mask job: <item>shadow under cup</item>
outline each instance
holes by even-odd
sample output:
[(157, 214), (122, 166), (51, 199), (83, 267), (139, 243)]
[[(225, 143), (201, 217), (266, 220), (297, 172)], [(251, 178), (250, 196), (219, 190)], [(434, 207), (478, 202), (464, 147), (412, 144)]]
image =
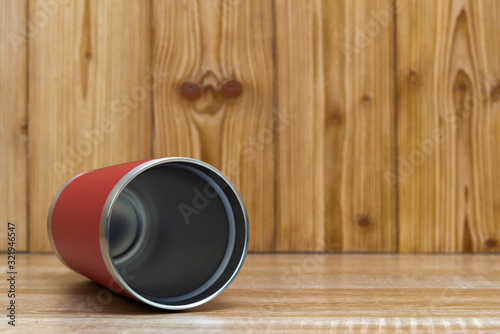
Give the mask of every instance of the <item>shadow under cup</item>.
[(109, 257), (103, 260), (110, 262), (115, 271), (111, 275), (137, 298), (149, 304), (162, 308), (179, 309), (195, 306), (216, 296), (231, 282), (241, 266), (247, 250), (248, 240), (248, 222), (245, 207), (238, 193), (225, 177), (210, 166), (186, 161), (173, 161), (152, 166), (133, 176), (111, 200), (105, 227), (105, 238), (101, 238), (101, 248), (107, 247)]

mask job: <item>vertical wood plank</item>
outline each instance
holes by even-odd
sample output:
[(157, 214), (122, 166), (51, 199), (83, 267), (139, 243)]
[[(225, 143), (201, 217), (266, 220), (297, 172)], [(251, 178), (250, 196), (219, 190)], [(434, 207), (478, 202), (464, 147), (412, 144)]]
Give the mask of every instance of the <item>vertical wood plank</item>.
[(32, 28), (30, 40), (29, 67), (30, 171), (31, 251), (51, 251), (46, 232), (46, 222), (49, 205), (57, 190), (71, 177), (84, 171), (123, 162), (149, 158), (151, 154), (151, 122), (150, 97), (154, 82), (162, 78), (150, 78), (150, 2), (145, 0), (123, 1), (102, 1), (92, 0), (47, 2), (31, 0), (29, 17)]
[(27, 123), (26, 113), (27, 87), (26, 79), (27, 55), (25, 39), (26, 33), (26, 20), (27, 10), (26, 1), (3, 1), (0, 11), (0, 151), (2, 155), (0, 162), (0, 249), (4, 252), (7, 248), (7, 222), (13, 222), (16, 226), (16, 250), (21, 251), (27, 250)]
[(342, 251), (394, 251), (396, 245), (395, 188), (383, 179), (384, 173), (394, 173), (395, 144), (394, 123), (394, 38), (393, 5), (391, 1), (298, 1), (276, 0), (277, 104), (277, 187), (278, 195), (277, 250), (308, 251), (313, 250)]
[(497, 36), (500, 26), (500, 4), (495, 0), (467, 1), (405, 1), (405, 8), (398, 17), (397, 40), (398, 68), (398, 119), (400, 211), (400, 248), (402, 252), (447, 252), (500, 251), (500, 170), (498, 166), (500, 154), (500, 42)]
[[(153, 61), (154, 71), (168, 74), (167, 78), (154, 93), (154, 156), (186, 156), (203, 160), (222, 170), (233, 181), (240, 191), (247, 207), (250, 219), (250, 251), (274, 251), (274, 186), (273, 113), (272, 2), (267, 0), (250, 1), (242, 0), (215, 0), (183, 1), (153, 1)], [(236, 81), (242, 85), (242, 91), (234, 96), (226, 84), (232, 80)]]

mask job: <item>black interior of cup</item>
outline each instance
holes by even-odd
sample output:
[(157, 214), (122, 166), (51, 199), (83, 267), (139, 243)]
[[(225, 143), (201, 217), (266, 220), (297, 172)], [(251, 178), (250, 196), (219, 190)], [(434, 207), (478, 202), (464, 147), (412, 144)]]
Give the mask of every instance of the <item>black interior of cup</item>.
[(136, 292), (145, 298), (160, 303), (170, 305), (181, 305), (190, 304), (206, 298), (220, 290), (230, 279), (237, 269), (245, 250), (246, 232), (244, 209), (230, 186), (217, 174), (200, 165), (184, 162), (171, 162), (148, 169), (138, 175), (128, 184), (117, 198), (110, 217), (107, 236), (110, 255), (116, 268), (126, 283)]

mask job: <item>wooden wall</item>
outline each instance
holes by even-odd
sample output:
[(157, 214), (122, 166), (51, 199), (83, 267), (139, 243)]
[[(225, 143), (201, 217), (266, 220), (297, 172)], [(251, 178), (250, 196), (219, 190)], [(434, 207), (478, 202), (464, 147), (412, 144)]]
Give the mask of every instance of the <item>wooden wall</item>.
[(500, 0), (479, 0), (416, 1), (412, 0), (79, 0), (0, 0), (0, 133), (2, 158), (0, 184), (1, 250), (6, 248), (7, 221), (16, 222), (18, 250), (37, 252), (51, 251), (46, 232), (46, 217), (52, 197), (69, 178), (83, 171), (127, 161), (163, 156), (188, 156), (204, 160), (225, 172), (240, 189), (251, 218), (251, 251), (477, 252), (500, 251), (500, 77)]

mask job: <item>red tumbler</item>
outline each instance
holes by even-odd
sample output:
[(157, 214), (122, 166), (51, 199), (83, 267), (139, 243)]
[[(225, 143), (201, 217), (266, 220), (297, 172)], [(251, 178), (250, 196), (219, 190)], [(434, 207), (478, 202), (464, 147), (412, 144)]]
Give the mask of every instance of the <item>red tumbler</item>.
[(223, 291), (232, 281), (242, 265), (248, 248), (249, 234), (248, 216), (242, 198), (231, 181), (213, 166), (195, 159), (175, 157), (154, 159), (127, 163), (95, 170), (78, 175), (65, 184), (53, 200), (48, 217), (48, 230), (51, 243), (59, 259), (71, 269), (116, 292), (159, 308), (175, 310), (193, 307), (208, 301)]

